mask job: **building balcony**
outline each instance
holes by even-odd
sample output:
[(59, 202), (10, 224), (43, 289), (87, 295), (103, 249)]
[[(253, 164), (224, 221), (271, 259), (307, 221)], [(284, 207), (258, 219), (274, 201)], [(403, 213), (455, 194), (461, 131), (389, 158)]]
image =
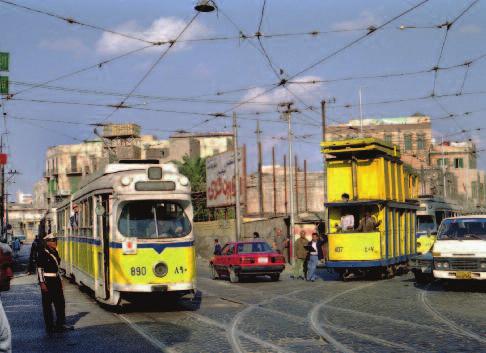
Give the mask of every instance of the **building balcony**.
[(57, 190), (56, 192), (56, 196), (70, 196), (71, 194), (70, 190)]
[(67, 168), (66, 171), (65, 170), (67, 176), (78, 176), (82, 175), (82, 170), (79, 168)]

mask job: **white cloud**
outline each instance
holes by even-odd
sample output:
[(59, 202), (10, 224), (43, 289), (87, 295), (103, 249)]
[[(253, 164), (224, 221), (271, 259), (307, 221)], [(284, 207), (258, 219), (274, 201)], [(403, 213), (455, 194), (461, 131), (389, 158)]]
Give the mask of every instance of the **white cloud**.
[[(252, 110), (260, 110), (264, 107), (268, 108), (268, 104), (275, 104), (275, 106), (280, 103), (287, 101), (294, 101), (294, 103), (299, 104), (296, 97), (286, 89), (282, 87), (277, 88), (267, 93), (263, 93), (268, 89), (264, 88), (258, 87), (249, 90), (241, 100), (243, 102), (250, 100), (253, 102), (257, 102), (257, 104), (246, 104), (245, 107)], [(322, 83), (318, 82), (313, 83), (313, 82), (323, 80), (318, 76), (303, 76), (297, 79), (293, 79), (292, 82), (306, 82), (299, 84), (288, 84), (287, 87), (297, 96), (307, 104), (311, 104), (316, 98), (314, 95), (322, 91)], [(256, 96), (258, 98), (251, 99)]]
[(39, 43), (39, 47), (42, 48), (57, 51), (65, 51), (73, 53), (76, 55), (80, 55), (85, 53), (88, 51), (88, 47), (81, 40), (74, 38), (62, 38), (58, 39), (47, 39), (43, 40)]
[(473, 34), (480, 33), (482, 30), (480, 26), (475, 24), (468, 24), (470, 25), (465, 25), (460, 27), (459, 30), (462, 33)]
[[(186, 22), (178, 18), (172, 17), (162, 17), (152, 22), (149, 27), (143, 28), (134, 21), (127, 22), (114, 29), (115, 31), (133, 36), (139, 38), (154, 42), (174, 40), (187, 24)], [(110, 33), (105, 32), (97, 42), (96, 47), (98, 52), (104, 54), (121, 54), (140, 47), (143, 42)], [(197, 22), (193, 22), (180, 39), (192, 39), (196, 37), (201, 37), (210, 33), (209, 29), (203, 25)], [(188, 43), (179, 43), (174, 46), (174, 49), (180, 49), (186, 47)], [(154, 48), (149, 50), (161, 50), (156, 45)]]
[(336, 23), (332, 26), (333, 30), (348, 30), (361, 29), (365, 29), (372, 25), (376, 26), (379, 24), (379, 20), (376, 15), (369, 11), (367, 10), (361, 12), (358, 18), (351, 20), (343, 21)]

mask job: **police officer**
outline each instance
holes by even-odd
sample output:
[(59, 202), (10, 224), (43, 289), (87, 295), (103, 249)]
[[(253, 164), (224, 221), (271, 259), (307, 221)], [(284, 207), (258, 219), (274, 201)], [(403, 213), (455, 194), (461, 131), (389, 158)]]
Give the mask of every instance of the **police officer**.
[[(47, 333), (50, 335), (54, 332), (62, 332), (68, 330), (73, 330), (72, 326), (65, 325), (65, 302), (59, 268), (60, 258), (57, 249), (57, 238), (51, 233), (44, 237), (44, 246), (38, 251), (37, 266), (37, 271), (42, 297), (42, 302), (44, 318)], [(54, 326), (52, 305), (54, 305), (56, 313), (56, 324)]]

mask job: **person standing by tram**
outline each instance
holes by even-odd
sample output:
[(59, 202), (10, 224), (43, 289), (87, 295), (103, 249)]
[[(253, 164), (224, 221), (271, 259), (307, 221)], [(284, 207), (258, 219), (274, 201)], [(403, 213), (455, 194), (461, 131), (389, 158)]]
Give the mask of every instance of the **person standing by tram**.
[[(48, 336), (55, 332), (63, 332), (74, 328), (66, 324), (65, 315), (65, 302), (62, 283), (59, 266), (61, 260), (57, 251), (57, 238), (51, 233), (44, 237), (44, 247), (38, 252), (37, 265), (37, 273), (42, 296), (42, 303), (44, 319)], [(52, 305), (54, 305), (56, 313), (56, 324), (54, 325)]]

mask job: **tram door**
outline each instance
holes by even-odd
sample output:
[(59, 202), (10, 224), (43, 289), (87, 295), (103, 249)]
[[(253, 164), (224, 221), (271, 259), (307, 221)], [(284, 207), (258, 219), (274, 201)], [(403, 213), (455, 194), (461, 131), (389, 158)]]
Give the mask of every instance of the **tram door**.
[(97, 222), (98, 236), (100, 240), (100, 248), (97, 255), (98, 257), (98, 278), (97, 295), (108, 300), (110, 291), (109, 280), (109, 245), (110, 223), (109, 225), (110, 209), (109, 194), (103, 194), (98, 196), (97, 197), (97, 204), (96, 208)]

